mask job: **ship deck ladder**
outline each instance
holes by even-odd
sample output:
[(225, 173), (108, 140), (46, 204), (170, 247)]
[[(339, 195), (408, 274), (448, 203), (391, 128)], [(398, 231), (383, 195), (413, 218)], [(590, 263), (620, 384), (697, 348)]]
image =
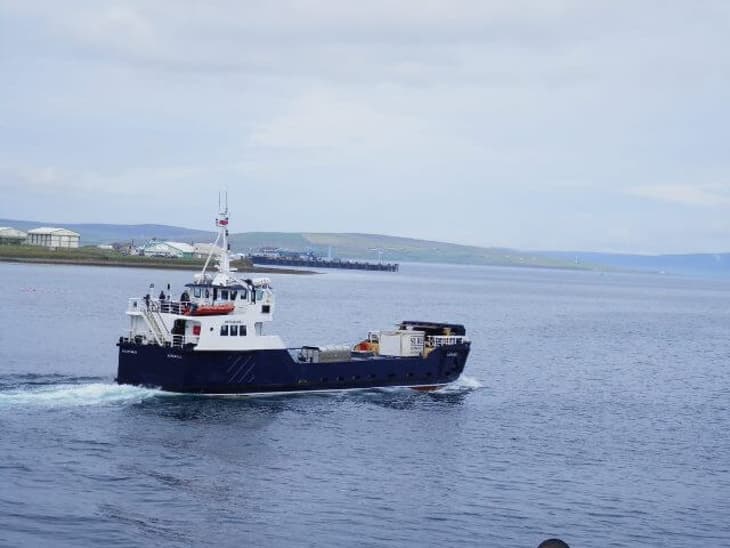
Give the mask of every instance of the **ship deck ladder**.
[(164, 343), (170, 341), (171, 335), (158, 311), (153, 309), (142, 309), (143, 315), (156, 341), (160, 345), (164, 345)]

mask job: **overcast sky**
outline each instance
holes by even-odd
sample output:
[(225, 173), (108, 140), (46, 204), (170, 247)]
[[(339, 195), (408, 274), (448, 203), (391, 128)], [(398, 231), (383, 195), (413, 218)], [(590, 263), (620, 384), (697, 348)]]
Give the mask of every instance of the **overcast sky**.
[(220, 187), (229, 189), (232, 231), (322, 231), (382, 233), (488, 246), (642, 252), (730, 251), (730, 1), (442, 1), (423, 0), (206, 2), (156, 1), (0, 1), (0, 217), (61, 222), (156, 223), (211, 229)]

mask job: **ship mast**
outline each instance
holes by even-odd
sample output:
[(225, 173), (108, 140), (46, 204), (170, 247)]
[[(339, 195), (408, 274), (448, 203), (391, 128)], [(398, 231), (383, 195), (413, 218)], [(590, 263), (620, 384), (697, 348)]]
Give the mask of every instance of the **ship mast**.
[(218, 247), (218, 242), (221, 241), (222, 248), (218, 258), (219, 265), (218, 266), (219, 272), (226, 274), (230, 274), (230, 247), (228, 227), (229, 217), (227, 191), (224, 195), (224, 200), (222, 204), (220, 192), (218, 197), (219, 205), (219, 211), (215, 221), (218, 228), (218, 234), (205, 262), (201, 274), (203, 280), (211, 258)]
[(219, 228), (219, 233), (222, 238), (222, 244), (223, 252), (219, 260), (220, 271), (226, 274), (230, 273), (230, 247), (228, 227), (228, 202), (227, 191), (224, 196), (224, 205), (222, 209), (220, 206), (220, 193), (219, 196), (219, 213), (215, 223)]

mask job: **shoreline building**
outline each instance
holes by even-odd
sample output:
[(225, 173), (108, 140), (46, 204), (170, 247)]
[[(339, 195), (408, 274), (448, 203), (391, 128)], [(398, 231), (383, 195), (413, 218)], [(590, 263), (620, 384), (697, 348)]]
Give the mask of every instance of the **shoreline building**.
[(208, 257), (212, 252), (214, 257), (219, 257), (223, 251), (220, 247), (210, 243), (194, 243), (193, 245), (195, 258), (200, 258), (204, 259)]
[(0, 245), (18, 245), (22, 244), (26, 241), (27, 237), (27, 233), (21, 230), (16, 229), (11, 227), (0, 227)]
[(79, 248), (80, 234), (67, 229), (55, 227), (39, 227), (28, 231), (28, 235), (26, 243), (30, 245), (40, 246), (50, 248)]
[(142, 255), (150, 257), (181, 258), (192, 258), (194, 254), (194, 249), (192, 245), (181, 242), (166, 241), (152, 240), (143, 246)]

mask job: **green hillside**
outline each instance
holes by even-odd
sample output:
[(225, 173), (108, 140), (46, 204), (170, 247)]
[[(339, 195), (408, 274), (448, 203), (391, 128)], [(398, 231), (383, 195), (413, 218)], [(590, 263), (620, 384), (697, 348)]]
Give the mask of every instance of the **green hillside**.
[(245, 233), (230, 234), (231, 245), (232, 249), (237, 252), (246, 252), (263, 247), (272, 247), (293, 250), (299, 250), (304, 251), (308, 249), (314, 249), (316, 246), (301, 233), (271, 232), (249, 232)]
[[(314, 251), (326, 256), (331, 249), (334, 258), (377, 261), (381, 250), (383, 262), (423, 262), (568, 268), (590, 268), (584, 264), (578, 265), (565, 258), (501, 248), (489, 248), (390, 236), (358, 233), (300, 233), (278, 232), (245, 232), (231, 235), (231, 247), (234, 252), (249, 252), (261, 247), (274, 247), (296, 251)], [(0, 226), (10, 226), (25, 230), (40, 226), (61, 226), (80, 233), (82, 245), (133, 241), (139, 245), (152, 238), (186, 242), (212, 242), (216, 233), (166, 225), (71, 224), (65, 223), (0, 219)]]
[(534, 253), (525, 253), (513, 250), (500, 248), (486, 248), (425, 240), (379, 235), (355, 233), (268, 233), (254, 232), (231, 235), (232, 248), (236, 251), (247, 252), (263, 246), (276, 247), (292, 250), (311, 250), (326, 256), (331, 248), (333, 257), (377, 261), (381, 250), (384, 262), (425, 262), (514, 266), (530, 266), (568, 268), (584, 268), (564, 259), (547, 257)]
[[(149, 267), (158, 268), (175, 268), (191, 270), (198, 270), (204, 263), (204, 259), (187, 259), (133, 256), (125, 255), (113, 250), (102, 249), (92, 246), (66, 249), (62, 248), (51, 250), (40, 246), (18, 245), (1, 245), (0, 250), (0, 261), (16, 261), (104, 265)], [(249, 261), (239, 263), (244, 268), (251, 267)]]

